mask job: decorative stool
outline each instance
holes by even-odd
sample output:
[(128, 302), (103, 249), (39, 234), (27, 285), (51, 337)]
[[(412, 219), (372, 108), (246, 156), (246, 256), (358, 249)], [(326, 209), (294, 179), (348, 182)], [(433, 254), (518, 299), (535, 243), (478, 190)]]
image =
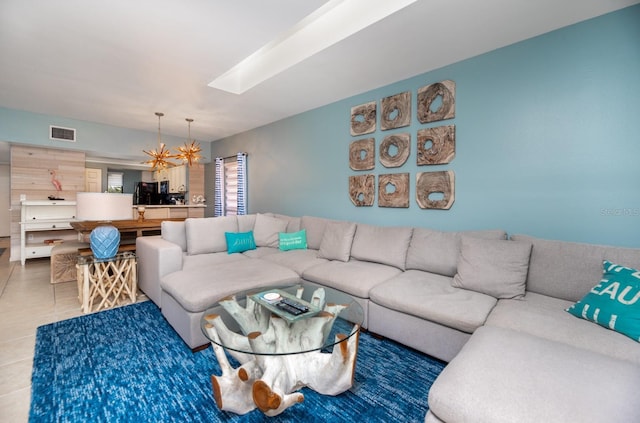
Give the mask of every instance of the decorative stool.
[(135, 304), (137, 292), (137, 264), (135, 252), (127, 251), (118, 253), (114, 257), (107, 259), (98, 259), (93, 256), (87, 256), (81, 255), (77, 256), (77, 279), (79, 298), (84, 313), (110, 308), (130, 302)]
[(78, 249), (84, 248), (88, 248), (90, 244), (77, 241), (64, 241), (64, 242), (53, 247), (51, 251), (50, 262), (50, 280), (51, 284), (74, 281), (77, 279), (76, 268)]

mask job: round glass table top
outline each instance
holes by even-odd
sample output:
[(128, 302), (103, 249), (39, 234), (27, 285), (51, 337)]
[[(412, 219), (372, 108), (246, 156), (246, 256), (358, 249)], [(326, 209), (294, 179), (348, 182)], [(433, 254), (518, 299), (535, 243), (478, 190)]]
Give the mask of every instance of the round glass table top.
[(214, 344), (235, 352), (256, 355), (284, 355), (297, 354), (327, 349), (348, 339), (358, 333), (365, 314), (361, 306), (354, 298), (343, 292), (306, 283), (299, 283), (291, 286), (273, 286), (256, 288), (239, 292), (223, 299), (205, 311), (201, 320), (201, 328), (205, 336)]

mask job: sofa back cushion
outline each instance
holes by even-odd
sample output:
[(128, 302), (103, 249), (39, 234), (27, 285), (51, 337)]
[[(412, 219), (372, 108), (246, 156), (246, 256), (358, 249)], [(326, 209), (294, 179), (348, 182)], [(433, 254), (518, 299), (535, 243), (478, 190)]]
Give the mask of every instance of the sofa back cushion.
[(385, 264), (404, 270), (406, 261), (407, 252), (411, 238), (413, 229), (409, 227), (383, 227), (364, 224), (357, 224), (356, 231), (351, 249), (351, 257), (361, 260)]
[(356, 224), (352, 222), (329, 222), (326, 226), (318, 253), (318, 257), (345, 262), (349, 261), (352, 244), (356, 229)]
[(458, 266), (458, 270), (451, 283), (453, 287), (471, 290), (489, 295), (499, 299), (515, 299), (523, 297), (525, 293), (525, 285), (532, 246), (530, 242), (473, 238), (474, 237), (463, 237)]
[(246, 215), (237, 215), (238, 229), (239, 232), (244, 232), (253, 231), (257, 214), (248, 214)]
[(271, 216), (285, 221), (287, 222), (286, 233), (292, 233), (297, 232), (301, 230), (301, 217), (294, 217), (286, 215), (280, 214), (271, 214)]
[(527, 290), (541, 294), (570, 301), (578, 301), (602, 279), (602, 264), (604, 259), (627, 267), (640, 268), (640, 249), (625, 248), (579, 243), (541, 239), (525, 235), (512, 235), (511, 240), (531, 242), (533, 246), (531, 254), (527, 282)]
[(466, 231), (462, 232), (446, 232), (423, 228), (415, 228), (413, 234), (407, 254), (406, 267), (407, 270), (420, 270), (441, 275), (453, 277), (457, 271), (457, 266), (461, 245), (461, 240), (463, 236), (485, 239), (505, 240), (507, 237), (506, 231), (500, 230)]
[(308, 248), (311, 249), (319, 250), (324, 234), (325, 229), (327, 224), (333, 220), (319, 217), (305, 216), (301, 217), (301, 229), (306, 229)]
[(262, 214), (258, 213), (256, 217), (253, 233), (254, 233), (255, 242), (257, 247), (269, 247), (278, 248), (279, 242), (279, 232), (286, 232), (288, 221), (271, 216), (273, 215)]
[(222, 252), (227, 250), (225, 232), (238, 232), (238, 226), (236, 216), (220, 216), (222, 217), (202, 218), (187, 218), (185, 222), (187, 245), (187, 251), (189, 255), (204, 254), (209, 253)]
[(183, 252), (187, 251), (187, 241), (185, 225), (185, 221), (161, 221), (161, 237), (166, 240), (170, 242), (174, 243), (180, 246)]

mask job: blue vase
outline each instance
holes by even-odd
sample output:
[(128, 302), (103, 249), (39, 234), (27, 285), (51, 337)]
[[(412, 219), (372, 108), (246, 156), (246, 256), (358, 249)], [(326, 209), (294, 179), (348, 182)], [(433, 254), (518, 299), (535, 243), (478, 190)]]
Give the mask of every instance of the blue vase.
[(113, 257), (117, 254), (120, 241), (120, 234), (117, 228), (109, 225), (96, 227), (90, 234), (90, 247), (95, 258), (100, 259), (108, 259)]

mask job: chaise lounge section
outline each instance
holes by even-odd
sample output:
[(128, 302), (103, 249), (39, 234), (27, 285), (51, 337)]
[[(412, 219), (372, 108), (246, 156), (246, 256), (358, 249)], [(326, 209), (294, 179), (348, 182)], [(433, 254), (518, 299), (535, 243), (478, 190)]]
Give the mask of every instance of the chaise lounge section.
[[(487, 421), (527, 421), (539, 411), (559, 422), (576, 407), (595, 407), (593, 392), (585, 389), (566, 390), (566, 372), (554, 372), (558, 366), (575, 371), (572, 361), (585, 362), (584, 374), (576, 381), (596, 383), (601, 389), (620, 394), (610, 407), (617, 406), (627, 416), (637, 416), (624, 404), (640, 387), (640, 377), (635, 378), (640, 362), (640, 344), (631, 338), (565, 312), (601, 280), (603, 259), (635, 268), (640, 267), (640, 250), (545, 240), (523, 235), (508, 236), (504, 230), (445, 232), (426, 228), (386, 227), (309, 216), (295, 217), (272, 214), (255, 214), (247, 216), (189, 219), (184, 222), (163, 222), (162, 236), (137, 238), (140, 288), (160, 307), (165, 317), (191, 349), (207, 343), (200, 330), (200, 316), (208, 306), (237, 291), (254, 287), (293, 284), (302, 280), (348, 293), (361, 304), (365, 313), (364, 328), (450, 363), (431, 388), (426, 422), (475, 422), (486, 413)], [(239, 234), (251, 231), (256, 248), (236, 253), (229, 253), (225, 233)], [(534, 397), (542, 374), (545, 380), (544, 386), (572, 400), (540, 404)], [(305, 247), (283, 251), (278, 243), (282, 234), (305, 235)], [(589, 372), (593, 365), (629, 374), (622, 385), (603, 376), (607, 371)], [(514, 392), (515, 405), (494, 394), (496, 380)], [(485, 355), (492, 355), (498, 362), (482, 364)], [(525, 390), (533, 393), (520, 398), (515, 393)], [(593, 421), (601, 421), (593, 409)], [(477, 409), (479, 400), (487, 410)], [(476, 373), (467, 369), (472, 362)], [(489, 370), (494, 377), (484, 377)]]

